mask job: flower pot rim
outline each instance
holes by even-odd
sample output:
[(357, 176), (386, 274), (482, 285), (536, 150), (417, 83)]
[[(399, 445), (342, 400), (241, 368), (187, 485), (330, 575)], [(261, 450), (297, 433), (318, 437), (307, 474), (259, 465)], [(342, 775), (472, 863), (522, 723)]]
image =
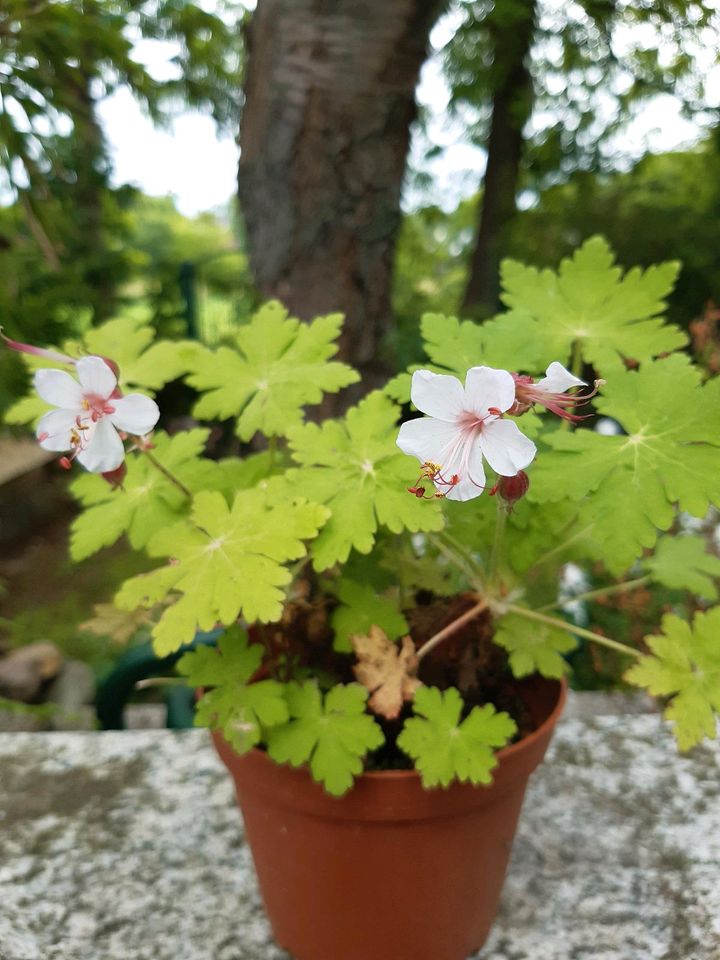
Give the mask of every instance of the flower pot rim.
[(356, 776), (352, 788), (340, 797), (330, 795), (312, 777), (306, 765), (296, 766), (275, 763), (265, 750), (256, 747), (242, 755), (236, 754), (218, 730), (211, 731), (212, 738), (221, 758), (231, 770), (243, 768), (248, 788), (293, 807), (301, 806), (311, 813), (329, 818), (371, 820), (411, 820), (463, 814), (514, 790), (517, 783), (526, 780), (542, 759), (566, 700), (568, 685), (565, 679), (543, 678), (537, 674), (518, 681), (531, 691), (546, 688), (552, 708), (533, 732), (516, 743), (497, 751), (492, 783), (479, 785), (454, 780), (449, 786), (423, 787), (420, 774), (416, 769), (365, 771)]

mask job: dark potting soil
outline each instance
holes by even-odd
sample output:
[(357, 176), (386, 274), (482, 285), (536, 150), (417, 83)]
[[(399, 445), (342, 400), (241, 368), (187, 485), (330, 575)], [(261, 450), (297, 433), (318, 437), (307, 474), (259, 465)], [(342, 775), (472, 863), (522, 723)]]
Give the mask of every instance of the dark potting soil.
[[(423, 683), (443, 689), (453, 686), (459, 688), (465, 702), (464, 717), (476, 706), (491, 704), (499, 711), (506, 711), (515, 721), (519, 730), (513, 740), (520, 740), (536, 729), (531, 714), (509, 667), (507, 653), (492, 641), (492, 620), (489, 612), (484, 612), (466, 624), (422, 659), (418, 676)], [(289, 680), (294, 670), (285, 671), (292, 665), (309, 668), (313, 675), (328, 678), (329, 683), (356, 681), (352, 669), (355, 657), (333, 651), (333, 633), (330, 623), (331, 611), (324, 602), (315, 600), (312, 584), (308, 584), (295, 600), (286, 606), (283, 620), (279, 623), (251, 629), (253, 638), (263, 643), (270, 658), (277, 666), (269, 672), (279, 680)], [(475, 604), (478, 597), (469, 594), (446, 598), (419, 594), (415, 607), (404, 611), (416, 649)], [(392, 721), (376, 714), (375, 719), (383, 727), (386, 743), (366, 759), (366, 770), (412, 769), (413, 763), (395, 744), (406, 719), (412, 716), (412, 707), (407, 703), (398, 718)]]

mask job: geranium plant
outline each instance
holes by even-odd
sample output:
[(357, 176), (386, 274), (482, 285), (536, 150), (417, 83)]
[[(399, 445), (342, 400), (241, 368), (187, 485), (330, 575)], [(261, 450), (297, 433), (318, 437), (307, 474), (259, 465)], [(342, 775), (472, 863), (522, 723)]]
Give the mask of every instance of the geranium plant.
[[(339, 796), (364, 769), (416, 766), (427, 788), (491, 781), (496, 750), (528, 730), (512, 678), (564, 676), (568, 655), (581, 639), (611, 648), (627, 658), (626, 681), (664, 699), (681, 750), (715, 734), (720, 702), (720, 607), (713, 607), (720, 561), (695, 534), (673, 535), (680, 511), (701, 518), (720, 500), (720, 377), (706, 382), (685, 351), (686, 333), (661, 319), (677, 264), (621, 273), (604, 241), (594, 237), (554, 273), (506, 261), (503, 271), (505, 313), (481, 325), (432, 314), (421, 319), (428, 362), (366, 396), (342, 416), (317, 422), (305, 410), (359, 379), (352, 367), (333, 360), (343, 318), (336, 314), (300, 324), (275, 302), (265, 306), (216, 351), (193, 343), (151, 342), (151, 331), (134, 318), (112, 321), (56, 353), (8, 343), (26, 354), (39, 396), (25, 399), (10, 413), (14, 423), (36, 422), (39, 443), (88, 469), (71, 482), (82, 511), (72, 525), (71, 556), (82, 560), (124, 536), (158, 565), (124, 583), (113, 603), (136, 620), (144, 609), (158, 654), (168, 655), (190, 643), (198, 631), (226, 627), (216, 647), (201, 646), (185, 654), (177, 665), (186, 682), (203, 690), (196, 719), (218, 729), (239, 754), (260, 745), (277, 763), (308, 766), (314, 779)], [(570, 561), (592, 571), (601, 583), (582, 596), (623, 592), (648, 581), (693, 590), (708, 602), (690, 624), (669, 612), (640, 649), (582, 627), (564, 612), (559, 573)], [(245, 456), (206, 457), (209, 427), (151, 433), (159, 412), (149, 395), (180, 375), (199, 394), (193, 413), (198, 422), (232, 421)], [(615, 423), (614, 432), (594, 430), (596, 414)]]

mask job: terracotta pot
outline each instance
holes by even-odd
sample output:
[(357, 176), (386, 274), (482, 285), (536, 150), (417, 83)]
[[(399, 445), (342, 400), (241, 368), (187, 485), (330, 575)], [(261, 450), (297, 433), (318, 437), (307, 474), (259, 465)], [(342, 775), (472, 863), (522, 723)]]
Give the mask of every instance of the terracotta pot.
[(462, 960), (483, 945), (495, 916), (528, 778), (542, 759), (565, 701), (566, 684), (534, 678), (520, 685), (538, 728), (529, 737), (500, 751), (493, 784), (487, 788), (455, 783), (448, 789), (423, 790), (415, 771), (382, 771), (362, 775), (348, 794), (338, 799), (325, 794), (305, 770), (276, 765), (259, 749), (239, 758), (218, 733), (214, 737), (217, 750), (233, 776), (262, 895), (277, 942), (299, 960)]

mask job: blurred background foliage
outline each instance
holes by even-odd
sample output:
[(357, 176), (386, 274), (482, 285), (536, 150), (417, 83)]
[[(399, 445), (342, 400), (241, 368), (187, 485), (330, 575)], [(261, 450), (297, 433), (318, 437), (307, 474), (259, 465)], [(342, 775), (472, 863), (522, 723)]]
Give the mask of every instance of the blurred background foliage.
[[(669, 307), (671, 320), (691, 330), (699, 359), (715, 374), (720, 366), (720, 259), (720, 131), (717, 108), (719, 15), (713, 0), (672, 0), (661, 5), (643, 0), (455, 0), (437, 4), (438, 23), (426, 68), (445, 91), (446, 107), (422, 106), (413, 126), (412, 162), (406, 176), (391, 292), (392, 309), (378, 348), (393, 369), (421, 359), (417, 319), (427, 310), (477, 317), (493, 313), (497, 302), (497, 266), (505, 255), (551, 267), (592, 234), (604, 233), (625, 267), (679, 258), (684, 266)], [(238, 133), (253, 14), (238, 0), (5, 0), (0, 7), (0, 323), (9, 337), (51, 345), (111, 316), (142, 310), (164, 337), (194, 336), (214, 344), (242, 322), (258, 302), (249, 249), (236, 197), (223, 208), (190, 217), (180, 215), (171, 197), (147, 197), (134, 185), (117, 185), (98, 107), (115, 89), (128, 89), (157, 126), (189, 108), (211, 115), (220, 129)], [(102, 664), (114, 656), (113, 642), (88, 641), (75, 627), (129, 570), (122, 550), (108, 557), (106, 565), (71, 572), (64, 558), (63, 537), (49, 533), (42, 548), (35, 542), (12, 546), (12, 563), (0, 562), (0, 574), (10, 585), (0, 621), (0, 649), (43, 634), (58, 642), (72, 656)], [(681, 116), (693, 124), (693, 144), (664, 153), (628, 149), (625, 134), (647, 108), (670, 96)], [(436, 136), (439, 112), (454, 137), (482, 152), (461, 200), (439, 201), (436, 177), (449, 141)], [(0, 413), (27, 388), (25, 375), (15, 356), (0, 351)], [(592, 611), (597, 626), (620, 616), (632, 628), (642, 610), (674, 604), (673, 597), (658, 596), (633, 608)], [(158, 78), (140, 55), (148, 42), (172, 45), (171, 71)], [(587, 683), (614, 683), (615, 666), (588, 663)], [(41, 599), (32, 593), (40, 570), (60, 585)], [(292, 2), (282, 0), (277, 7), (292, 16)], [(61, 530), (70, 508), (66, 503), (58, 515)]]

